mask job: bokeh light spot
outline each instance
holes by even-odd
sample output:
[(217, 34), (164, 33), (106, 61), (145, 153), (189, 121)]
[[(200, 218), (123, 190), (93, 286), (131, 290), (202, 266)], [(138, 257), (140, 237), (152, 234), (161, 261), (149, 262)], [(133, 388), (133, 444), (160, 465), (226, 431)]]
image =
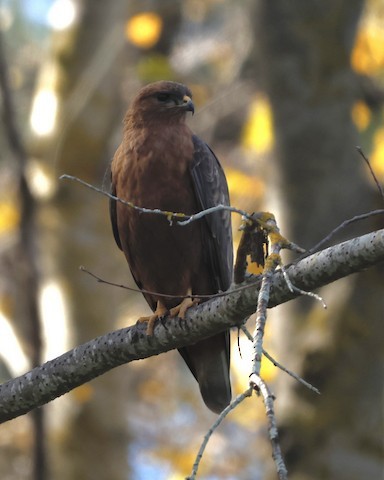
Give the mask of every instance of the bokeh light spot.
[(137, 47), (147, 49), (155, 45), (159, 39), (161, 34), (163, 23), (161, 17), (155, 13), (151, 12), (144, 12), (146, 13), (141, 13), (134, 16), (126, 23), (126, 36), (129, 41)]
[(34, 98), (32, 108), (30, 119), (30, 124), (33, 131), (40, 136), (45, 136), (51, 134), (55, 127), (58, 103), (56, 95), (52, 90), (44, 89), (38, 91)]
[(75, 20), (77, 15), (77, 11), (75, 3), (71, 0), (56, 0), (52, 5), (48, 12), (47, 17), (47, 22), (53, 29), (58, 30), (64, 30), (68, 28), (73, 24)]

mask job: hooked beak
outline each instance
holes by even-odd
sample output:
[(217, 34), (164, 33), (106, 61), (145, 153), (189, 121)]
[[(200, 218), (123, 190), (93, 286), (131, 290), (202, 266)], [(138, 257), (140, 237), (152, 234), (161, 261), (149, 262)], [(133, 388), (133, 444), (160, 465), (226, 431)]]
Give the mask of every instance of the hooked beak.
[(194, 112), (194, 105), (192, 99), (187, 95), (186, 94), (183, 98), (183, 102), (182, 107), (187, 111), (191, 111), (193, 116)]

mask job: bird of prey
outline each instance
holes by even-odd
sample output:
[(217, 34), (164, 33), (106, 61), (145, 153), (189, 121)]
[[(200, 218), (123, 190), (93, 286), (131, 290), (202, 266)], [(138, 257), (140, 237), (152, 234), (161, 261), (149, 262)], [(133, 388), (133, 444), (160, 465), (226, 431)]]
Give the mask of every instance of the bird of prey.
[[(226, 178), (218, 160), (210, 148), (190, 130), (185, 121), (188, 112), (195, 112), (191, 92), (184, 84), (168, 81), (161, 81), (145, 86), (138, 92), (125, 116), (123, 140), (115, 153), (111, 167), (111, 193), (121, 199), (132, 202), (136, 206), (173, 212), (182, 212), (189, 215), (219, 204), (229, 205), (229, 196)], [(230, 212), (221, 210), (184, 226), (169, 222), (166, 216), (139, 212), (120, 202), (110, 200), (110, 214), (114, 236), (118, 246), (124, 253), (135, 281), (139, 288), (151, 292), (143, 294), (154, 314), (138, 320), (148, 322), (147, 334), (153, 334), (156, 319), (168, 313), (183, 318), (187, 309), (197, 301), (184, 297), (188, 295), (205, 295), (227, 290), (232, 281), (233, 269), (232, 235)], [(198, 382), (203, 400), (211, 411), (220, 413), (231, 401), (231, 388), (229, 374), (230, 351), (228, 331), (178, 350)], [(173, 297), (161, 297), (155, 293), (167, 294)]]

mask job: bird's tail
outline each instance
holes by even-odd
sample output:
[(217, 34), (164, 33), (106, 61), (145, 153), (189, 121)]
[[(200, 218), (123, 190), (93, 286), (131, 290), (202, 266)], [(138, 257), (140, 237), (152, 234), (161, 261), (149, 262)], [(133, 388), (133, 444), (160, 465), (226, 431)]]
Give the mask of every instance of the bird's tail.
[(231, 387), (229, 373), (230, 356), (229, 331), (228, 331), (198, 342), (197, 344), (186, 347), (179, 350), (180, 353), (198, 382), (203, 400), (209, 409), (218, 414), (231, 402)]

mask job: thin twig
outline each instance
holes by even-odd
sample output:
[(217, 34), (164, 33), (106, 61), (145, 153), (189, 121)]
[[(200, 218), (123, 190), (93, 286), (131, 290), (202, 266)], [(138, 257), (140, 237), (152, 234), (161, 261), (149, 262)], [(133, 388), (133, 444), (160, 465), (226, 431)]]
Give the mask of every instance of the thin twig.
[(369, 218), (369, 217), (377, 215), (384, 215), (384, 209), (378, 209), (362, 214), (358, 215), (344, 221), (340, 224), (334, 229), (325, 237), (314, 246), (310, 249), (306, 251), (307, 252), (296, 259), (295, 263), (300, 260), (318, 251), (322, 246), (330, 241), (332, 237), (334, 237), (338, 232), (352, 223)]
[(150, 213), (165, 216), (171, 224), (174, 219), (184, 219), (176, 221), (179, 226), (184, 226), (205, 216), (223, 210), (239, 214), (247, 218), (251, 218), (251, 215), (244, 211), (235, 207), (220, 204), (191, 215), (180, 212), (165, 211), (160, 209), (152, 209), (138, 206), (129, 201), (124, 200), (114, 195), (84, 181), (77, 177), (66, 174), (62, 174), (59, 178), (61, 180), (67, 179), (73, 181), (75, 181), (88, 188), (121, 203), (142, 213)]
[(228, 290), (224, 292), (220, 292), (213, 294), (200, 294), (174, 295), (151, 291), (149, 290), (132, 287), (122, 284), (120, 284), (106, 280), (102, 278), (90, 271), (84, 266), (80, 266), (79, 268), (82, 272), (86, 273), (92, 277), (95, 278), (98, 283), (104, 284), (124, 289), (130, 291), (143, 294), (147, 294), (167, 298), (178, 298), (185, 299), (183, 298), (200, 299), (209, 299), (223, 297), (248, 289), (253, 288), (259, 286), (260, 280), (257, 276), (255, 280), (244, 285)]
[(189, 218), (183, 221), (178, 221), (177, 223), (182, 226), (186, 225), (192, 222), (202, 218), (207, 215), (213, 213), (223, 210), (228, 211), (233, 213), (237, 213), (246, 218), (251, 218), (251, 215), (243, 210), (234, 207), (220, 204), (213, 207), (208, 208), (195, 214), (190, 215)]
[(180, 212), (173, 212), (165, 211), (158, 209), (151, 209), (143, 207), (138, 206), (129, 201), (124, 200), (89, 183), (84, 181), (77, 177), (66, 174), (64, 174), (59, 177), (60, 180), (64, 180), (66, 179), (77, 182), (84, 186), (113, 200), (117, 201), (134, 209), (142, 213), (149, 213), (163, 215), (167, 217), (171, 221), (172, 218), (184, 218), (189, 216), (185, 214)]
[[(384, 215), (384, 209), (378, 209), (363, 214), (357, 215), (351, 218), (344, 221), (331, 231), (328, 235), (318, 242), (315, 246), (310, 249), (304, 254), (297, 258), (296, 261), (300, 260), (318, 251), (321, 247), (332, 239), (339, 231), (343, 229), (349, 225), (358, 221), (366, 219), (376, 215)], [(361, 147), (359, 146), (355, 146), (358, 152), (365, 161), (376, 184), (380, 194), (384, 200), (384, 193), (383, 189), (374, 172), (371, 166), (369, 159), (365, 155)]]
[(366, 163), (370, 171), (371, 175), (375, 182), (381, 196), (384, 201), (384, 192), (382, 187), (376, 176), (374, 171), (373, 170), (369, 160), (365, 155), (361, 147), (360, 146), (356, 146), (356, 148), (358, 152), (359, 153)]
[[(262, 353), (273, 365), (281, 370), (309, 389), (313, 391), (319, 395), (322, 393), (314, 386), (292, 371), (288, 369), (281, 364), (273, 357), (263, 348)], [(240, 328), (246, 336), (248, 340), (253, 341), (253, 337), (244, 324)]]
[(229, 412), (233, 410), (248, 397), (252, 395), (253, 388), (250, 387), (244, 392), (236, 397), (237, 398), (233, 401), (223, 410), (214, 423), (210, 428), (205, 436), (197, 454), (195, 461), (193, 465), (192, 472), (190, 476), (185, 478), (187, 480), (195, 480), (198, 470), (201, 461), (206, 447), (209, 440), (214, 432), (222, 422)]
[(271, 262), (271, 255), (267, 260), (267, 264), (263, 276), (261, 286), (258, 297), (256, 316), (255, 328), (253, 336), (253, 350), (252, 369), (252, 373), (258, 375), (260, 374), (262, 355), (264, 334), (267, 316), (266, 312), (269, 301), (269, 297), (273, 274), (275, 269), (269, 269), (268, 266)]
[(269, 301), (272, 278), (277, 266), (281, 264), (280, 250), (283, 248), (289, 248), (289, 242), (281, 235), (274, 216), (266, 212), (254, 215), (254, 221), (257, 221), (262, 228), (267, 232), (270, 243), (270, 253), (265, 262), (261, 285), (259, 293), (256, 314), (255, 330), (253, 336), (253, 347), (252, 374), (260, 375), (263, 346), (264, 333), (267, 315), (267, 309)]
[(321, 296), (313, 292), (303, 290), (293, 285), (290, 279), (284, 266), (280, 265), (281, 270), (286, 283), (289, 289), (292, 293), (296, 292), (297, 293), (304, 296), (308, 296), (313, 298), (321, 303), (324, 309), (327, 309), (327, 305)]
[(250, 385), (257, 391), (261, 393), (264, 403), (268, 420), (268, 428), (269, 436), (272, 447), (272, 456), (275, 462), (279, 480), (288, 480), (288, 474), (282, 454), (279, 440), (277, 424), (274, 409), (274, 396), (269, 389), (269, 388), (259, 375), (253, 374), (250, 377)]

